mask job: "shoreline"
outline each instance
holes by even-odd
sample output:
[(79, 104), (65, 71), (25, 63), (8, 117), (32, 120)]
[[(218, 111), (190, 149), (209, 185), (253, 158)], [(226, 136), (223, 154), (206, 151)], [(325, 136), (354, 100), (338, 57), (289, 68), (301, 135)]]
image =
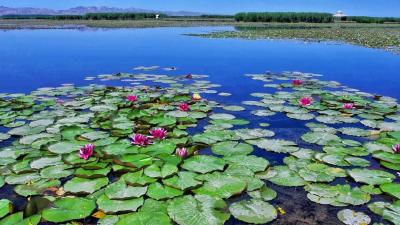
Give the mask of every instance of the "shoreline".
[(214, 27), (231, 26), (235, 28), (235, 31), (224, 31), (212, 32), (205, 34), (186, 34), (192, 36), (196, 36), (210, 38), (229, 38), (252, 39), (289, 39), (302, 40), (310, 42), (329, 41), (342, 42), (375, 49), (382, 49), (397, 54), (400, 52), (400, 24), (395, 24), (391, 23), (385, 24), (338, 23), (272, 23), (250, 22), (237, 22), (232, 20), (222, 19), (171, 19), (149, 20), (68, 20), (24, 19), (0, 19), (0, 30), (4, 31), (26, 29), (89, 29), (104, 28), (108, 29), (119, 28), (147, 28), (170, 27)]

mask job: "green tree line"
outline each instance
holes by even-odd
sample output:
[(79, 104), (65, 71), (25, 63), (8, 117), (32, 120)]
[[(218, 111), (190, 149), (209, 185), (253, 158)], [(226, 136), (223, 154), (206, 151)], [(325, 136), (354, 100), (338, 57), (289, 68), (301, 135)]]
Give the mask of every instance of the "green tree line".
[(251, 22), (276, 22), (295, 23), (299, 22), (318, 23), (329, 23), (333, 22), (333, 15), (329, 13), (323, 13), (301, 12), (244, 12), (242, 13), (238, 13), (234, 16), (236, 21)]
[(168, 16), (164, 14), (146, 13), (88, 13), (84, 15), (6, 15), (1, 17), (1, 18), (6, 19), (42, 19), (65, 20), (134, 20), (147, 19), (156, 18), (156, 15), (159, 15), (159, 18), (167, 17)]
[(340, 18), (340, 21), (345, 21), (361, 23), (400, 23), (400, 18), (392, 17), (377, 17), (359, 16), (348, 16)]

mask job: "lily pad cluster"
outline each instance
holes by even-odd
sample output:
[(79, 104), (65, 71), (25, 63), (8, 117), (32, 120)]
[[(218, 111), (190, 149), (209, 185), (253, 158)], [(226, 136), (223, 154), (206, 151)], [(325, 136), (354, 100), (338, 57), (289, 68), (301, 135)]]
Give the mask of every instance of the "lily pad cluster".
[[(388, 97), (373, 95), (341, 85), (337, 82), (315, 79), (320, 75), (295, 72), (286, 72), (282, 74), (269, 73), (265, 74), (247, 74), (253, 79), (265, 82), (264, 87), (276, 90), (271, 93), (253, 93), (251, 96), (262, 99), (258, 101), (253, 100), (242, 103), (263, 109), (256, 109), (285, 115), (289, 118), (305, 122), (305, 127), (310, 129), (301, 135), (301, 140), (289, 140), (265, 138), (246, 141), (270, 152), (287, 153), (291, 156), (286, 156), (283, 161), (285, 165), (278, 165), (270, 168), (266, 176), (270, 182), (283, 186), (303, 186), (310, 200), (317, 203), (341, 207), (352, 205), (363, 205), (369, 203), (373, 195), (384, 195), (391, 196), (392, 201), (398, 203), (400, 186), (396, 181), (400, 170), (399, 163), (400, 155), (396, 148), (400, 142), (400, 132), (399, 107), (396, 99)], [(369, 217), (356, 213), (352, 215), (347, 210), (338, 214), (340, 220), (350, 223), (349, 221), (370, 221)], [(385, 220), (398, 224), (398, 214), (392, 213), (394, 218), (386, 216)], [(353, 185), (342, 183), (343, 179)], [(276, 114), (265, 114), (266, 118)], [(363, 222), (359, 224), (369, 224)]]
[[(208, 118), (217, 127), (243, 125), (249, 122), (227, 113), (210, 113), (219, 103), (191, 97), (193, 93), (214, 93), (211, 89), (219, 86), (206, 81), (202, 75), (175, 77), (152, 75), (115, 74), (97, 76), (101, 81), (122, 80), (133, 82), (161, 82), (163, 87), (151, 87), (143, 85), (129, 86), (113, 86), (93, 85), (82, 87), (67, 85), (56, 88), (42, 88), (29, 94), (2, 94), (0, 99), (1, 125), (8, 128), (7, 132), (1, 134), (1, 140), (8, 143), (1, 150), (0, 161), (2, 172), (0, 185), (11, 189), (18, 195), (26, 199), (25, 213), (12, 211), (13, 202), (6, 199), (1, 200), (1, 224), (38, 224), (45, 221), (59, 224), (90, 219), (97, 220), (99, 224), (171, 224), (175, 222), (179, 224), (224, 224), (232, 215), (240, 220), (252, 223), (265, 223), (278, 217), (275, 208), (267, 202), (276, 196), (255, 173), (265, 171), (269, 165), (268, 160), (250, 155), (254, 146), (243, 142), (248, 139), (272, 136), (272, 132), (259, 129), (226, 130), (213, 129), (191, 136), (189, 130), (198, 126), (199, 121)], [(224, 200), (247, 191), (254, 196), (251, 200), (240, 201), (230, 207)], [(166, 136), (159, 139), (153, 138), (150, 131), (157, 128), (166, 132)], [(224, 157), (197, 154), (212, 143), (213, 153)], [(137, 134), (150, 140), (138, 145), (133, 138)], [(224, 109), (232, 111), (244, 110), (238, 106), (231, 106)], [(175, 154), (178, 149), (188, 149), (185, 155)], [(184, 111), (180, 106), (184, 102), (187, 106)], [(82, 155), (85, 148), (89, 149)], [(89, 79), (96, 80), (96, 76)]]
[[(231, 218), (250, 224), (264, 224), (284, 216), (284, 210), (275, 205), (274, 200), (280, 194), (270, 184), (292, 188), (303, 187), (309, 201), (341, 208), (368, 204), (371, 211), (396, 224), (399, 220), (398, 201), (400, 196), (396, 173), (399, 169), (399, 155), (392, 147), (400, 142), (400, 118), (396, 99), (373, 95), (343, 86), (338, 83), (318, 80), (315, 74), (285, 72), (281, 74), (250, 74), (251, 78), (265, 82), (265, 87), (274, 91), (250, 94), (255, 99), (232, 105), (226, 105), (201, 97), (209, 94), (230, 95), (214, 90), (221, 86), (205, 80), (206, 76), (193, 74), (180, 76), (120, 73), (98, 75), (87, 80), (100, 82), (119, 81), (125, 85), (119, 86), (93, 85), (78, 87), (68, 84), (55, 88), (41, 88), (29, 94), (0, 94), (0, 124), (6, 130), (0, 134), (0, 164), (1, 168), (0, 187), (11, 189), (26, 202), (24, 213), (13, 211), (13, 199), (0, 199), (0, 224), (38, 224), (43, 221), (60, 224), (79, 223), (89, 220), (102, 225), (146, 224), (215, 225), (223, 224)], [(246, 111), (271, 123), (268, 118), (284, 115), (289, 120), (304, 123), (302, 129), (306, 131), (297, 138), (275, 138), (281, 131), (253, 125), (251, 120), (241, 118)], [(371, 219), (366, 214), (345, 209), (338, 212), (338, 218), (346, 224), (369, 223)], [(267, 157), (255, 156), (256, 151), (282, 155), (283, 163), (270, 162)], [(388, 202), (370, 202), (375, 195), (384, 195)], [(136, 70), (155, 70), (159, 67), (136, 67)]]

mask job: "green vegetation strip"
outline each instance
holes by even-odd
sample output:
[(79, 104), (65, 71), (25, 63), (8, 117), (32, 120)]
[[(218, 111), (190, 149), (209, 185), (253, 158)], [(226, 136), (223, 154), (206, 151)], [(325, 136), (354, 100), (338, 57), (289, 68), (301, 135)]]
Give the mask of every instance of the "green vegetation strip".
[(258, 25), (255, 27), (250, 27), (245, 25), (236, 27), (236, 31), (224, 31), (214, 32), (207, 34), (189, 34), (195, 36), (218, 38), (231, 38), (254, 39), (298, 39), (306, 41), (338, 41), (373, 48), (390, 49), (388, 50), (398, 51), (400, 47), (400, 25), (393, 24), (391, 25), (371, 25), (363, 26), (355, 24), (337, 24), (327, 25), (318, 24), (314, 25), (302, 24), (275, 24), (271, 25)]

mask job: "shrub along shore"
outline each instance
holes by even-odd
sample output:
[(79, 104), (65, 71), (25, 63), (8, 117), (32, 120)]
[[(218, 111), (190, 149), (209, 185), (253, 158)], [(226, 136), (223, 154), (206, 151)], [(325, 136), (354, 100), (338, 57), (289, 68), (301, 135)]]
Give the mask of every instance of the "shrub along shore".
[(333, 14), (329, 13), (309, 12), (243, 12), (233, 15), (206, 15), (208, 14), (197, 16), (170, 16), (165, 14), (149, 13), (89, 13), (81, 15), (6, 15), (0, 16), (0, 19), (10, 19), (53, 20), (133, 20), (154, 19), (177, 18), (182, 20), (211, 19), (225, 19), (238, 22), (268, 22), (291, 23), (305, 22), (310, 23), (324, 23), (345, 22), (368, 23), (400, 23), (400, 18), (390, 17), (379, 17), (357, 16), (344, 16), (335, 18)]

